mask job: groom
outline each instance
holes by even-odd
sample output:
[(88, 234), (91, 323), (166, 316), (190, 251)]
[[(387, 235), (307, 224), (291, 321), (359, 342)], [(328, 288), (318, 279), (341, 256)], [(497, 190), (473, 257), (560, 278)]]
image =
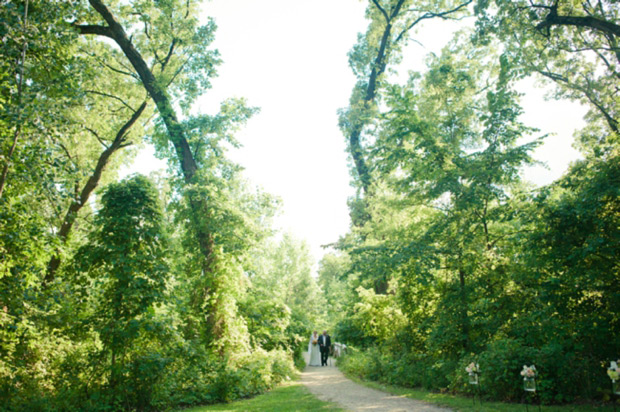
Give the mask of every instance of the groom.
[(327, 331), (324, 330), (322, 335), (320, 335), (318, 339), (318, 343), (320, 348), (321, 358), (321, 366), (327, 366), (327, 361), (331, 344), (331, 339), (329, 335), (328, 336)]

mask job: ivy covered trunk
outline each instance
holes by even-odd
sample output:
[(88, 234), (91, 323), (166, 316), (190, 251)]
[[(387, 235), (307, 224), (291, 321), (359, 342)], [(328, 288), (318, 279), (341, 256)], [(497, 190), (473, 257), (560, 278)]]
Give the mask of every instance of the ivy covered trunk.
[[(117, 43), (139, 76), (144, 87), (154, 101), (167, 130), (170, 142), (173, 144), (185, 183), (188, 188), (194, 185), (200, 186), (201, 182), (197, 180), (197, 171), (199, 166), (190, 148), (185, 130), (178, 118), (166, 89), (161, 84), (150, 69), (140, 53), (134, 46), (121, 25), (105, 4), (100, 0), (89, 0), (90, 4), (106, 22), (107, 26), (91, 25), (75, 25), (82, 34), (93, 34), (109, 37)], [(219, 310), (219, 296), (222, 292), (219, 287), (221, 283), (218, 278), (219, 274), (216, 269), (216, 256), (214, 252), (214, 242), (212, 234), (208, 231), (210, 212), (209, 205), (205, 197), (190, 192), (187, 195), (191, 213), (192, 230), (195, 234), (202, 256), (201, 270), (204, 279), (201, 283), (202, 291), (197, 292), (204, 297), (202, 302), (196, 302), (197, 309), (204, 313), (206, 320), (208, 342), (213, 343), (222, 337), (224, 317)]]

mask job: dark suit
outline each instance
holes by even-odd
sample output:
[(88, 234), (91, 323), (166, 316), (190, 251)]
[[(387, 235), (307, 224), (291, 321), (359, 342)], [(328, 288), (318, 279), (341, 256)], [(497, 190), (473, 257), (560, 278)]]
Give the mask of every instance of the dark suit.
[(331, 346), (331, 339), (329, 335), (320, 335), (318, 338), (318, 343), (320, 348), (321, 358), (321, 364), (322, 366), (326, 366), (330, 348)]

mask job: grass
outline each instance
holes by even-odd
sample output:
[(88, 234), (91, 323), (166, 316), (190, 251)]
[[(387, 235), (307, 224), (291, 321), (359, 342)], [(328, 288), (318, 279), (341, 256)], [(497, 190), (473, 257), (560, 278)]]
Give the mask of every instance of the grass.
[[(447, 394), (435, 393), (419, 389), (412, 389), (383, 384), (375, 382), (361, 380), (348, 374), (347, 377), (362, 385), (396, 395), (403, 396), (433, 404), (447, 407), (459, 412), (526, 412), (526, 404), (521, 404), (483, 401), (481, 405), (477, 398), (474, 406), (472, 398)], [(598, 405), (588, 405), (541, 406), (541, 412), (611, 412), (615, 410), (612, 405), (599, 406)], [(529, 412), (538, 412), (538, 405), (530, 403), (529, 408)]]
[(197, 407), (183, 410), (183, 412), (201, 412), (214, 411), (237, 412), (267, 411), (274, 412), (319, 411), (343, 412), (345, 411), (332, 403), (320, 401), (313, 395), (299, 382), (288, 382), (264, 394), (255, 397), (234, 402), (227, 404), (221, 404)]

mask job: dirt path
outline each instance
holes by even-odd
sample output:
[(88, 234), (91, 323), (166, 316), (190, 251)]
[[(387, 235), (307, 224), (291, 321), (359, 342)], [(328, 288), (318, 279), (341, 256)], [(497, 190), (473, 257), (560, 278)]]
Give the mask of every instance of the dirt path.
[(322, 400), (338, 403), (342, 407), (348, 411), (375, 412), (399, 412), (403, 411), (418, 412), (451, 412), (451, 410), (434, 406), (418, 401), (400, 396), (389, 394), (357, 384), (346, 378), (335, 366), (317, 367), (307, 366), (302, 374), (301, 381), (315, 396)]

